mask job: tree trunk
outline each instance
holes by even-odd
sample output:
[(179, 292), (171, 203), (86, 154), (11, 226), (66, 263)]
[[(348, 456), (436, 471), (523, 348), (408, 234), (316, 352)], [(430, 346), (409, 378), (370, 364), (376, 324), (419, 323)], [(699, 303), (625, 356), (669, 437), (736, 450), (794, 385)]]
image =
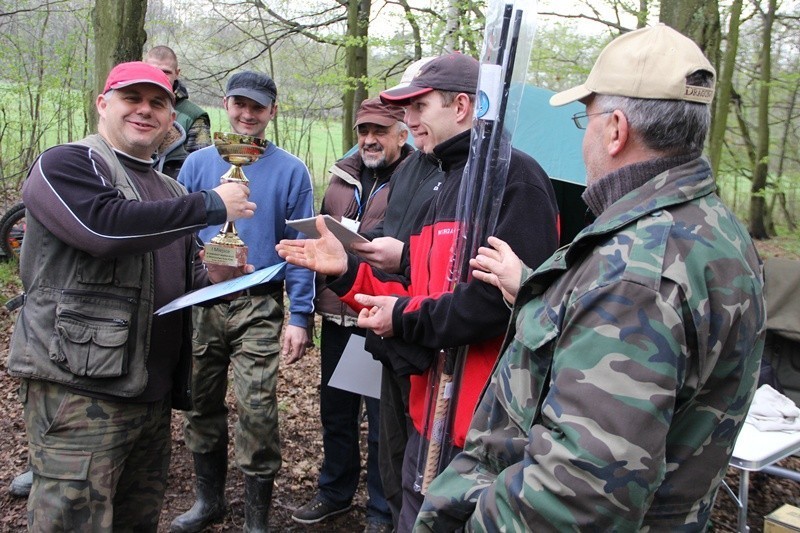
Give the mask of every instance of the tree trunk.
[(647, 17), (649, 13), (649, 0), (640, 0), (639, 4), (639, 8), (637, 16), (637, 29), (641, 29), (647, 26)]
[(355, 121), (355, 114), (362, 101), (366, 99), (367, 93), (365, 82), (368, 74), (367, 65), (369, 20), (371, 5), (371, 0), (348, 0), (347, 33), (345, 43), (346, 73), (346, 85), (343, 97), (343, 118), (342, 122), (343, 132), (343, 151), (347, 151), (355, 144), (356, 140), (353, 129)]
[(751, 192), (750, 219), (749, 231), (753, 238), (766, 240), (769, 236), (766, 225), (766, 201), (765, 197), (769, 158), (769, 86), (771, 79), (771, 45), (772, 29), (776, 6), (776, 0), (768, 0), (767, 11), (764, 15), (764, 21), (762, 37), (760, 88), (759, 88), (758, 129), (756, 148), (756, 155)]
[(717, 68), (721, 36), (718, 0), (673, 0), (661, 2), (659, 20), (687, 36), (697, 43), (711, 63)]
[(449, 53), (458, 50), (458, 37), (460, 26), (460, 19), (462, 10), (460, 6), (460, 0), (449, 0), (446, 15), (446, 20), (443, 43), (443, 53)]
[(709, 141), (709, 153), (713, 176), (718, 176), (719, 167), (729, 111), (732, 91), (732, 81), (738, 47), (740, 18), (742, 9), (742, 0), (734, 0), (731, 10), (727, 41), (727, 46), (717, 84), (717, 97)]
[(107, 75), (116, 64), (123, 62), (141, 60), (143, 53), (143, 48), (147, 37), (144, 28), (145, 17), (147, 9), (147, 0), (96, 0), (92, 16), (95, 39), (95, 59), (94, 63), (95, 93), (89, 100), (87, 107), (90, 122), (95, 128), (98, 120), (94, 103), (94, 97), (102, 92)]
[(412, 9), (407, 0), (398, 0), (399, 5), (403, 8), (404, 15), (411, 28), (414, 50), (414, 59), (417, 60), (422, 58), (422, 37), (418, 21)]
[[(787, 159), (787, 151), (795, 147), (790, 139), (791, 132), (793, 125), (792, 117), (794, 116), (799, 92), (800, 92), (800, 84), (795, 84), (791, 91), (786, 112), (786, 116), (783, 127), (783, 133), (781, 142), (776, 175), (776, 180), (785, 180), (784, 172)], [(778, 202), (784, 214), (785, 219), (790, 231), (793, 232), (797, 230), (797, 224), (792, 213), (788, 208), (785, 191), (784, 183), (779, 182), (774, 185), (776, 185)], [(798, 69), (800, 61), (795, 57), (795, 65), (794, 69), (795, 73)], [(773, 230), (772, 234), (776, 234)]]

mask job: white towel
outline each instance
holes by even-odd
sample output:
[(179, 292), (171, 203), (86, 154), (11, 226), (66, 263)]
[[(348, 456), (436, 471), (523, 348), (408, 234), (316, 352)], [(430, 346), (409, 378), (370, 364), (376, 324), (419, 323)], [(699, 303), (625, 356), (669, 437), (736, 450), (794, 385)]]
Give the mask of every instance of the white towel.
[(747, 415), (746, 422), (754, 426), (760, 431), (795, 431), (800, 430), (800, 411), (793, 401), (766, 384), (757, 389)]

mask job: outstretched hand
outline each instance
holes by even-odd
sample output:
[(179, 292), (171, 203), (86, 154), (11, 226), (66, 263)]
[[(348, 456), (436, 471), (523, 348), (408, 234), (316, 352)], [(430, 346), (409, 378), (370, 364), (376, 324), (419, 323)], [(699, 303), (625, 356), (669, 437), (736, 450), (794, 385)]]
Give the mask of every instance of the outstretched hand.
[(500, 289), (504, 298), (513, 305), (520, 287), (523, 263), (506, 242), (493, 236), (488, 238), (488, 243), (491, 247), (480, 247), (475, 258), (470, 260), (470, 265), (473, 269), (473, 276), (477, 279), (495, 286)]
[(347, 270), (347, 254), (342, 244), (327, 227), (321, 215), (316, 217), (315, 225), (320, 234), (320, 238), (316, 239), (281, 240), (276, 246), (277, 253), (290, 264), (301, 266), (322, 274), (337, 276), (343, 275)]

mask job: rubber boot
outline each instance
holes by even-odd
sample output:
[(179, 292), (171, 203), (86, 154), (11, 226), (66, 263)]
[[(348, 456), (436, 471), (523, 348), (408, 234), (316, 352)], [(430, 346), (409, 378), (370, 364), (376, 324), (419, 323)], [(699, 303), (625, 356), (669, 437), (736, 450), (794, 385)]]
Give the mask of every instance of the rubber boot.
[(174, 519), (169, 529), (173, 533), (192, 533), (201, 531), (210, 524), (221, 519), (224, 515), (226, 507), (224, 492), (227, 469), (227, 450), (223, 449), (205, 454), (193, 453), (196, 478), (196, 501), (190, 510)]
[(245, 533), (265, 533), (269, 531), (268, 521), (273, 489), (274, 479), (245, 475), (245, 524), (244, 529)]
[(27, 498), (31, 490), (33, 479), (33, 472), (29, 469), (24, 472), (16, 476), (12, 481), (9, 487), (9, 493), (16, 497)]

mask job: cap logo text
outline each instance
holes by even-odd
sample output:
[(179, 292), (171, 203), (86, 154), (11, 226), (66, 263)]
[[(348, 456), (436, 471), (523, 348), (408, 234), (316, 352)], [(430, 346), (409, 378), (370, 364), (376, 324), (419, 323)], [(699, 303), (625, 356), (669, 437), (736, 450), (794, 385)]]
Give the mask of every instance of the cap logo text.
[(714, 92), (713, 88), (693, 86), (688, 85), (685, 86), (684, 99), (692, 101), (705, 102), (710, 102), (713, 98)]

